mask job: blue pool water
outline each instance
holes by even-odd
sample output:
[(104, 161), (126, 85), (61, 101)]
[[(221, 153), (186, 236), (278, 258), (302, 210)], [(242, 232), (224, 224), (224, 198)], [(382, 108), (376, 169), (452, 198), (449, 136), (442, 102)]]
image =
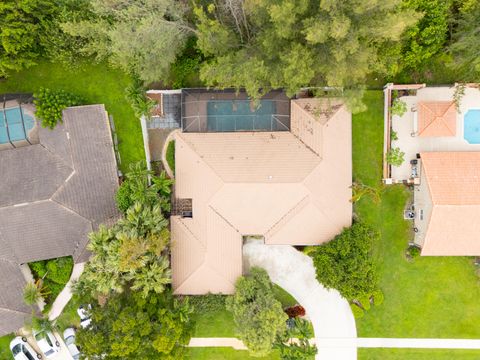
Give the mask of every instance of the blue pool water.
[[(24, 113), (22, 109), (18, 107), (0, 110), (0, 144), (8, 143), (10, 137), (10, 141), (17, 141), (26, 139), (29, 131), (33, 128), (34, 124), (34, 119), (29, 115)], [(8, 133), (5, 124), (5, 120), (8, 126)], [(23, 117), (24, 127), (22, 124), (22, 113)]]
[(263, 130), (276, 130), (276, 122), (271, 120), (276, 111), (274, 102), (270, 100), (261, 100), (259, 106), (252, 109), (250, 100), (212, 100), (207, 102), (207, 127), (209, 131), (220, 132)]

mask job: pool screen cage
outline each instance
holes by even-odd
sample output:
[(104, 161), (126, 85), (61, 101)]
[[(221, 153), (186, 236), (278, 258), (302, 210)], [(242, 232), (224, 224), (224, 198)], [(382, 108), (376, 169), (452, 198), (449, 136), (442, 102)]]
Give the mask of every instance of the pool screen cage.
[[(26, 128), (25, 130), (24, 114), (22, 106), (24, 104), (33, 104), (33, 94), (29, 93), (9, 93), (7, 94), (0, 94), (0, 131), (4, 134), (0, 134), (0, 143), (9, 143), (12, 147), (16, 147), (14, 143), (18, 141), (11, 133), (9, 127), (14, 126), (21, 127), (23, 131), (24, 136), (23, 140), (31, 144)], [(20, 121), (9, 119), (6, 110), (12, 108), (20, 108)]]
[(181, 124), (183, 132), (226, 132), (249, 131), (290, 131), (290, 100), (282, 90), (271, 91), (256, 102), (250, 99), (245, 91), (238, 91), (234, 89), (214, 90), (200, 89), (183, 89), (181, 96)]

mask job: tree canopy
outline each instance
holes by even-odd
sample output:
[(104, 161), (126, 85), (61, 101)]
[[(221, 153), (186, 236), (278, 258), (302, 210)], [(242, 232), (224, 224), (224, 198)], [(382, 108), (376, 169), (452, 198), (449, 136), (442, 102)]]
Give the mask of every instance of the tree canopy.
[(304, 86), (357, 88), (364, 83), (367, 75), (372, 72), (385, 72), (387, 59), (379, 55), (380, 49), (387, 44), (400, 41), (403, 31), (417, 20), (416, 12), (401, 7), (398, 0), (343, 1), (285, 0), (256, 0), (236, 1), (220, 1), (219, 3), (195, 8), (198, 31), (198, 45), (205, 55), (211, 58), (201, 66), (201, 78), (210, 86), (245, 88), (250, 95), (257, 98), (272, 88), (285, 88), (290, 96)]
[(457, 30), (454, 38), (454, 42), (450, 48), (454, 60), (452, 66), (460, 75), (462, 80), (466, 82), (480, 81), (480, 20), (480, 3), (477, 2), (476, 4), (466, 8), (462, 13), (462, 16), (459, 21)]
[(110, 296), (104, 306), (94, 305), (90, 311), (91, 315), (91, 323), (87, 329), (79, 329), (77, 336), (77, 343), (82, 350), (82, 354), (87, 358), (124, 359), (154, 359), (177, 360), (184, 359), (187, 351), (186, 347), (192, 334), (193, 324), (190, 318), (192, 310), (187, 301), (177, 301), (169, 291), (160, 294), (151, 294), (146, 298), (135, 292), (127, 292)]
[(331, 241), (315, 248), (310, 254), (313, 259), (316, 271), (318, 281), (326, 287), (337, 289), (347, 300), (358, 300), (364, 297), (372, 295), (378, 289), (378, 279), (375, 265), (371, 255), (373, 242), (378, 241), (379, 233), (363, 223), (356, 222), (351, 227), (345, 229)]
[(137, 75), (145, 82), (150, 82), (167, 79), (170, 67), (178, 54), (182, 51), (188, 36), (195, 32), (184, 20), (185, 7), (182, 2), (171, 0), (113, 0), (109, 1), (99, 0), (89, 0), (89, 7), (92, 15), (87, 19), (68, 21), (62, 24), (62, 28), (67, 34), (84, 40), (83, 46), (79, 49), (82, 54), (89, 56), (94, 56), (99, 60), (109, 59), (110, 63), (128, 72)]
[(270, 352), (277, 337), (282, 335), (286, 329), (286, 321), (288, 317), (283, 311), (281, 303), (275, 299), (273, 286), (266, 271), (260, 268), (252, 268), (249, 275), (239, 278), (236, 283), (234, 296), (227, 299), (227, 309), (233, 313), (235, 324), (239, 338), (243, 341), (253, 355), (258, 356), (264, 356)]

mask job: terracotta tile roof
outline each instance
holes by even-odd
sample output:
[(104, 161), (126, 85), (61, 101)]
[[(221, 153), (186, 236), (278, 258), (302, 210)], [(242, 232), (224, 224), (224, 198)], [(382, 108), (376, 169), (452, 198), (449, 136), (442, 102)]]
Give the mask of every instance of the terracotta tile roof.
[[(233, 293), (235, 279), (242, 274), (242, 235), (264, 236), (267, 244), (311, 245), (329, 241), (346, 226), (350, 226), (352, 217), (351, 192), (351, 116), (344, 106), (339, 107), (331, 116), (316, 120), (311, 113), (301, 108), (306, 102), (295, 100), (292, 107), (299, 106), (300, 120), (292, 112), (292, 121), (298, 129), (314, 128), (313, 133), (306, 131), (252, 133), (248, 132), (226, 133), (178, 133), (176, 137), (176, 175), (175, 198), (192, 199), (193, 218), (182, 218), (174, 216), (172, 220), (172, 252), (173, 286), (176, 294)], [(309, 100), (312, 104), (321, 109), (324, 103)]]
[(480, 223), (478, 219), (480, 212), (480, 152), (430, 152), (421, 154), (422, 164), (428, 184), (433, 207), (431, 217), (429, 221), (422, 251), (422, 255), (446, 255), (451, 256), (455, 255), (466, 256), (480, 255), (480, 241), (478, 237), (480, 230)]
[(457, 114), (454, 101), (433, 101), (431, 102), (418, 102), (418, 128), (419, 136), (424, 137), (441, 137), (456, 136), (456, 118)]

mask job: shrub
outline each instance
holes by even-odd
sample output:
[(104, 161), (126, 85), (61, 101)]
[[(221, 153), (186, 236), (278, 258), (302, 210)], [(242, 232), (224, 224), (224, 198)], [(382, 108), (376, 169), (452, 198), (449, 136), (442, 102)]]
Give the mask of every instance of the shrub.
[(130, 182), (124, 181), (119, 187), (115, 196), (116, 203), (118, 208), (122, 213), (126, 213), (127, 210), (133, 205), (132, 194), (132, 190), (130, 186)]
[(418, 246), (414, 245), (410, 245), (407, 249), (407, 257), (411, 259), (418, 258), (416, 257), (420, 256), (421, 250)]
[(393, 142), (394, 141), (398, 140), (398, 136), (397, 132), (396, 132), (392, 130), (391, 129), (390, 138)]
[(364, 295), (357, 299), (358, 302), (360, 303), (363, 310), (368, 311), (370, 308), (370, 296), (368, 295)]
[(407, 109), (407, 104), (403, 101), (399, 99), (395, 99), (390, 109), (392, 115), (397, 115), (401, 117), (402, 116), (406, 113)]
[(206, 295), (188, 296), (190, 305), (192, 305), (196, 312), (208, 313), (212, 313), (224, 310), (226, 306), (226, 300), (229, 296), (225, 295), (215, 294), (210, 294), (210, 293)]
[(175, 141), (173, 140), (168, 143), (166, 153), (166, 160), (168, 165), (174, 174), (175, 172)]
[(351, 303), (353, 304), (350, 304), (351, 309), (353, 314), (355, 318), (362, 318), (364, 315), (364, 310), (360, 308), (360, 307), (355, 304)]
[(125, 90), (125, 98), (130, 104), (137, 118), (141, 118), (143, 116), (148, 119), (152, 118), (151, 117), (151, 111), (154, 107), (156, 103), (152, 100), (146, 97), (146, 90), (142, 81), (137, 77), (135, 77), (132, 82)]
[(290, 318), (302, 317), (305, 316), (305, 310), (301, 305), (297, 305), (295, 306), (290, 307), (286, 309), (285, 308), (285, 312), (288, 316)]
[(42, 126), (48, 128), (52, 129), (56, 126), (58, 122), (62, 122), (62, 112), (65, 108), (82, 104), (82, 101), (79, 97), (61, 90), (53, 90), (45, 88), (40, 88), (38, 92), (34, 94), (36, 109), (35, 115), (42, 121)]
[(383, 304), (384, 299), (384, 295), (382, 291), (381, 290), (377, 290), (372, 294), (373, 302), (374, 306), (379, 306), (382, 304)]
[(72, 257), (64, 257), (51, 260), (46, 262), (46, 267), (48, 271), (47, 275), (47, 279), (57, 284), (63, 285), (67, 283), (70, 277), (73, 266), (73, 261)]
[(34, 277), (38, 279), (39, 278), (43, 278), (47, 271), (46, 265), (46, 261), (44, 260), (40, 260), (42, 261), (38, 261), (30, 263), (29, 262), (29, 266), (33, 273), (34, 273)]
[(391, 148), (388, 152), (386, 156), (386, 160), (388, 164), (392, 165), (397, 167), (402, 165), (404, 161), (404, 157), (405, 153), (401, 151), (401, 149), (397, 147), (393, 148)]
[(354, 223), (352, 227), (344, 229), (342, 233), (336, 236), (334, 240), (319, 246), (310, 255), (313, 259), (316, 270), (317, 280), (328, 288), (333, 288), (338, 290), (343, 296), (349, 300), (353, 300), (372, 293), (377, 289), (377, 285), (378, 279), (375, 266), (371, 256), (372, 248), (372, 244), (378, 241), (379, 233), (363, 223)]

